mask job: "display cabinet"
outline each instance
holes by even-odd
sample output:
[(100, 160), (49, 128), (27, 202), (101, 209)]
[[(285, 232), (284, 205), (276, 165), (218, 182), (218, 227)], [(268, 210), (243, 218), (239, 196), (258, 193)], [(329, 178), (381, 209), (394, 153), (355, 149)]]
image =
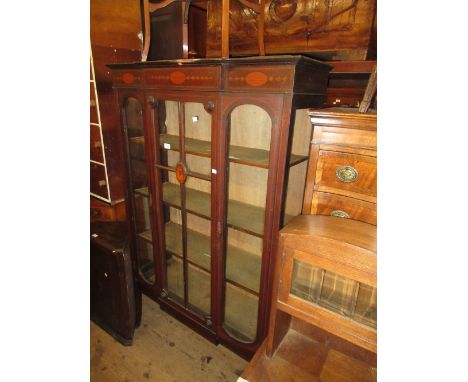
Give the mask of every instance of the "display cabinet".
[(126, 147), (133, 252), (139, 272), (138, 278), (144, 292), (159, 302), (162, 307), (216, 343), (220, 341), (245, 357), (252, 355), (266, 335), (271, 294), (272, 266), (279, 229), (293, 217), (301, 213), (312, 130), (306, 108), (322, 106), (324, 99), (330, 66), (302, 56), (271, 57), (234, 59), (172, 60), (109, 66), (113, 71), (113, 83), (121, 110)]

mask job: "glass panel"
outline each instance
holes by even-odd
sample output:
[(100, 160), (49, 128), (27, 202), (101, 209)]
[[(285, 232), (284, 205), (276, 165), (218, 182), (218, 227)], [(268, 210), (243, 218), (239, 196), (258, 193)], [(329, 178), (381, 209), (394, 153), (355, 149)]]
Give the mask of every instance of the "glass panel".
[(166, 265), (167, 288), (169, 297), (178, 302), (179, 304), (184, 305), (184, 282), (183, 267), (183, 263), (182, 259), (172, 256), (167, 258)]
[(187, 214), (186, 215), (187, 232), (186, 236), (187, 246), (187, 261), (189, 262), (188, 271), (188, 304), (194, 311), (203, 315), (210, 315), (211, 287), (211, 221), (209, 218), (211, 215), (211, 182), (189, 176), (186, 181), (185, 185)]
[(301, 214), (303, 201), (306, 177), (309, 153), (312, 136), (312, 126), (306, 109), (300, 109), (295, 111), (295, 121), (293, 127), (290, 153), (287, 164), (287, 174), (286, 193), (282, 226), (288, 223), (292, 218)]
[(137, 254), (139, 267), (141, 274), (146, 280), (152, 284), (155, 282), (154, 264), (153, 255), (153, 247), (151, 243), (147, 241), (140, 237), (137, 237)]
[(137, 236), (137, 260), (140, 274), (148, 283), (155, 284), (155, 274), (152, 248), (151, 225), (149, 199), (147, 167), (145, 153), (145, 144), (143, 122), (143, 111), (140, 102), (136, 99), (131, 97), (126, 100), (124, 111), (125, 128), (127, 133), (128, 140), (131, 186), (133, 191), (132, 196), (135, 228)]
[(258, 296), (260, 284), (261, 263), (263, 247), (264, 219), (265, 213), (269, 160), (269, 153), (272, 123), (268, 113), (256, 105), (242, 105), (235, 108), (230, 114), (228, 157), (229, 163), (227, 185), (228, 192), (227, 213), (227, 243), (225, 257), (225, 289), (224, 328), (228, 333), (239, 341), (248, 342), (254, 342), (256, 338), (258, 307)]
[(321, 290), (320, 288), (323, 276), (323, 270), (300, 261), (294, 259), (291, 287), (290, 293), (308, 301), (317, 302), (319, 298)]
[(352, 307), (355, 301), (357, 289), (357, 282), (353, 280), (344, 277), (328, 271), (324, 271), (324, 275), (321, 294), (319, 304), (331, 310), (341, 314), (349, 316), (351, 313)]
[(303, 262), (294, 258), (290, 294), (305, 300), (319, 305), (338, 314), (350, 317), (356, 321), (372, 327), (376, 327), (377, 311), (376, 290), (377, 289)]
[(377, 289), (360, 283), (358, 296), (353, 318), (357, 321), (369, 326), (376, 328), (377, 324)]
[[(181, 103), (174, 101), (159, 102), (159, 116), (161, 151), (161, 164), (164, 168), (156, 166), (159, 170), (162, 182), (167, 272), (167, 286), (170, 297), (183, 306), (202, 317), (210, 315), (211, 299), (211, 167), (211, 116), (201, 103)], [(183, 125), (179, 119), (179, 109), (184, 115)]]

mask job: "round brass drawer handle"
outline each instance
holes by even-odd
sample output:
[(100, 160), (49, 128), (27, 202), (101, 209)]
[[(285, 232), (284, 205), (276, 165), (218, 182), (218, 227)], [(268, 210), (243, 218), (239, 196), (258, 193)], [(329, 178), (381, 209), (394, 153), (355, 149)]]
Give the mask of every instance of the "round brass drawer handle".
[(350, 218), (349, 214), (341, 210), (333, 210), (332, 212), (331, 210), (330, 216), (338, 217), (343, 218)]
[(358, 176), (358, 171), (354, 168), (350, 166), (341, 166), (336, 169), (336, 176), (339, 181), (346, 183), (350, 183), (355, 182)]

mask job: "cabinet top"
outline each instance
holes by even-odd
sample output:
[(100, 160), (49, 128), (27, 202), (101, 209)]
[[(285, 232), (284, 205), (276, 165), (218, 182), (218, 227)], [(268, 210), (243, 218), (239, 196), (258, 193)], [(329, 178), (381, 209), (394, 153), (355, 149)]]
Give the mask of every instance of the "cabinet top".
[(189, 59), (177, 59), (127, 63), (109, 64), (107, 66), (112, 69), (139, 69), (146, 68), (169, 67), (200, 66), (238, 65), (281, 65), (288, 64), (292, 65), (301, 64), (313, 65), (318, 67), (327, 68), (331, 70), (333, 66), (318, 60), (306, 56), (298, 55), (275, 55), (273, 56), (262, 56), (231, 58), (211, 58)]
[(376, 244), (377, 234), (377, 228), (373, 225), (359, 221), (330, 216), (312, 215), (300, 215), (295, 218), (284, 227), (280, 232), (280, 236), (306, 236), (310, 242), (314, 238), (325, 239), (331, 247), (333, 242), (340, 242), (347, 243), (350, 247), (361, 248), (376, 254), (377, 250)]
[(308, 113), (311, 119), (312, 124), (316, 126), (322, 125), (363, 130), (377, 131), (377, 114), (375, 110), (371, 110), (367, 113), (359, 113), (358, 108), (345, 108), (333, 107), (335, 108), (314, 109), (310, 109)]
[(250, 57), (226, 59), (192, 59), (166, 60), (108, 65), (112, 70), (113, 86), (121, 88), (137, 88), (147, 90), (151, 89), (163, 91), (176, 90), (231, 92), (293, 93), (307, 94), (316, 96), (316, 100), (308, 103), (308, 107), (318, 107), (322, 105), (327, 86), (329, 72), (333, 66), (304, 56), (283, 55), (279, 56)]

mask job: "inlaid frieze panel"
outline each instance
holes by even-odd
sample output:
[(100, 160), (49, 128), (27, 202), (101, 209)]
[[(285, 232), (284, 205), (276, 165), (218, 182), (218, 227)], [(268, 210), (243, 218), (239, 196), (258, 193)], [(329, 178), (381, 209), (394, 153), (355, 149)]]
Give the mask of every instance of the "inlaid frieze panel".
[(258, 69), (254, 66), (228, 68), (225, 78), (225, 90), (241, 90), (243, 89), (263, 91), (267, 90), (272, 91), (283, 91), (292, 89), (294, 77), (294, 72), (290, 66), (285, 65), (283, 66), (264, 66), (260, 69)]
[(162, 68), (148, 69), (145, 73), (146, 86), (157, 88), (178, 88), (215, 90), (219, 87), (220, 79), (220, 67), (185, 67), (183, 68)]

